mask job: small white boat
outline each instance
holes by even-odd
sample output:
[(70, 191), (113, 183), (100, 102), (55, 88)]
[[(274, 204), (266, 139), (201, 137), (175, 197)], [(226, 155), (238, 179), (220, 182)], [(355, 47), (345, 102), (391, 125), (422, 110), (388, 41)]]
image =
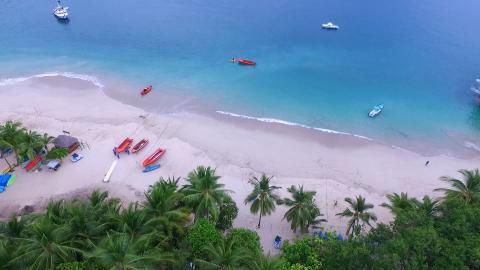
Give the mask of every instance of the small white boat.
[(68, 20), (68, 7), (63, 7), (60, 2), (61, 1), (57, 1), (57, 7), (53, 9), (53, 13), (56, 18), (62, 20)]
[(332, 23), (333, 22), (330, 22), (322, 24), (322, 28), (330, 30), (338, 30), (339, 28), (339, 26)]
[(474, 85), (472, 85), (471, 90), (473, 92), (478, 95), (480, 95), (480, 79), (476, 79)]
[(115, 159), (112, 163), (109, 169), (104, 177), (103, 182), (109, 182), (115, 168), (118, 162), (118, 159)]
[(372, 110), (368, 113), (369, 117), (373, 118), (377, 116), (377, 115), (381, 113), (384, 107), (383, 103), (378, 105), (374, 106)]

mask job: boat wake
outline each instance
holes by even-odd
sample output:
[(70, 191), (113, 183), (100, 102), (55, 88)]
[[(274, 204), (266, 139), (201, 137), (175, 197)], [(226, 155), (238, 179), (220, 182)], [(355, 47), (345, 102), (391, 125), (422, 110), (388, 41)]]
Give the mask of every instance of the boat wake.
[(32, 79), (36, 78), (53, 77), (57, 77), (57, 76), (69, 78), (78, 79), (90, 82), (99, 88), (104, 88), (104, 86), (98, 78), (90, 75), (76, 73), (70, 72), (47, 72), (45, 73), (37, 74), (29, 76), (24, 77), (20, 77), (0, 79), (0, 86), (3, 86), (12, 85)]
[(373, 141), (373, 139), (365, 136), (350, 133), (323, 128), (313, 127), (297, 123), (287, 121), (273, 118), (269, 118), (255, 117), (244, 115), (229, 112), (221, 111), (216, 111), (216, 113), (244, 119), (254, 120), (267, 123), (273, 123), (285, 125), (298, 127), (315, 130), (321, 132), (325, 133), (342, 135), (351, 136), (358, 138), (363, 139), (370, 141)]

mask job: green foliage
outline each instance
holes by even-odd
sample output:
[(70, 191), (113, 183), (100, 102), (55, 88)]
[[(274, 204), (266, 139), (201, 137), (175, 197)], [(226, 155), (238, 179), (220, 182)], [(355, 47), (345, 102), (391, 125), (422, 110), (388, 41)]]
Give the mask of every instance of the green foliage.
[(234, 220), (237, 216), (239, 211), (237, 206), (235, 202), (230, 196), (226, 196), (223, 201), (222, 205), (221, 205), (219, 214), (218, 218), (216, 222), (216, 228), (222, 231), (230, 230), (233, 226), (233, 222)]
[(233, 241), (236, 248), (242, 248), (250, 251), (253, 256), (260, 256), (263, 252), (258, 234), (254, 231), (243, 228), (235, 228), (228, 234), (227, 239)]
[(366, 225), (372, 227), (370, 221), (376, 221), (377, 216), (373, 213), (366, 210), (371, 209), (375, 206), (366, 202), (365, 198), (361, 196), (357, 196), (355, 200), (351, 198), (345, 198), (345, 202), (349, 204), (350, 208), (346, 208), (343, 212), (337, 213), (337, 216), (345, 217), (349, 217), (350, 219), (347, 226), (346, 234), (352, 237), (359, 236)]
[(69, 152), (68, 153), (68, 149), (64, 148), (52, 148), (54, 149), (50, 150), (46, 156), (46, 159), (49, 160), (60, 160), (68, 156)]
[(220, 232), (216, 229), (214, 224), (208, 220), (204, 219), (200, 219), (190, 228), (187, 234), (187, 241), (191, 247), (192, 253), (195, 258), (203, 259), (206, 258), (204, 247), (210, 244), (213, 246), (215, 246), (221, 243), (223, 238)]
[(268, 177), (264, 174), (262, 174), (261, 178), (254, 177), (249, 180), (249, 182), (254, 188), (252, 192), (248, 195), (244, 202), (246, 204), (251, 203), (250, 212), (255, 214), (259, 214), (259, 220), (257, 228), (260, 228), (261, 224), (261, 220), (262, 216), (271, 215), (271, 213), (275, 211), (277, 202), (280, 202), (280, 197), (274, 191), (281, 188), (276, 186), (271, 186), (270, 183), (272, 177)]
[(291, 187), (287, 189), (291, 195), (293, 199), (287, 198), (283, 200), (286, 206), (290, 207), (285, 214), (284, 218), (291, 223), (291, 228), (294, 232), (299, 228), (302, 233), (308, 232), (309, 227), (313, 225), (316, 226), (322, 222), (327, 221), (318, 217), (323, 216), (320, 212), (320, 210), (316, 204), (314, 197), (316, 193), (315, 191), (304, 191), (303, 186), (298, 186), (298, 188), (292, 185)]
[(189, 173), (187, 178), (188, 184), (183, 187), (182, 191), (185, 195), (184, 200), (188, 206), (192, 208), (195, 214), (195, 220), (202, 218), (206, 218), (212, 220), (217, 220), (220, 210), (222, 204), (224, 199), (230, 191), (224, 189), (224, 185), (219, 183), (217, 179), (221, 178), (215, 174), (215, 170), (208, 167), (199, 166), (197, 169)]
[(251, 258), (249, 251), (237, 245), (236, 240), (232, 238), (220, 241), (220, 243), (214, 245), (210, 243), (203, 247), (203, 251), (205, 255), (205, 259), (196, 259), (195, 261), (200, 267), (200, 269), (225, 270), (229, 270), (246, 269), (249, 262)]

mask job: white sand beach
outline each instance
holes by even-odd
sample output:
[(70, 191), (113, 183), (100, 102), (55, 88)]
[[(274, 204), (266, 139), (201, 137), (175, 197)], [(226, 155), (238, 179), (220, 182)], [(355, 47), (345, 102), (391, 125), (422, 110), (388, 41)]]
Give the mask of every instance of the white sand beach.
[[(444, 184), (438, 178), (445, 175), (457, 176), (457, 169), (473, 169), (478, 167), (480, 159), (464, 159), (442, 155), (430, 157), (370, 141), (345, 135), (328, 134), (304, 129), (222, 116), (215, 117), (183, 112), (167, 114), (154, 114), (110, 98), (98, 87), (87, 81), (62, 77), (32, 78), (25, 81), (0, 87), (0, 123), (10, 120), (21, 121), (26, 128), (56, 136), (66, 130), (89, 146), (80, 152), (85, 157), (75, 165), (66, 158), (57, 173), (44, 169), (40, 172), (28, 173), (18, 167), (16, 171), (18, 181), (0, 195), (0, 217), (5, 217), (27, 205), (32, 205), (38, 210), (52, 198), (71, 198), (76, 194), (83, 194), (95, 188), (109, 191), (111, 195), (130, 201), (143, 199), (143, 190), (163, 176), (184, 177), (199, 164), (215, 167), (227, 189), (234, 191), (233, 196), (240, 210), (234, 226), (255, 230), (258, 217), (249, 213), (248, 207), (242, 202), (251, 189), (247, 179), (264, 173), (274, 176), (273, 183), (283, 188), (280, 192), (284, 197), (288, 194), (286, 188), (291, 185), (304, 185), (306, 189), (317, 191), (316, 200), (327, 220), (324, 228), (344, 232), (346, 221), (334, 216), (346, 207), (343, 198), (362, 194), (375, 206), (374, 210), (380, 221), (387, 222), (390, 217), (387, 210), (377, 206), (386, 200), (385, 195), (390, 192), (407, 192), (411, 196), (435, 195), (432, 190)], [(278, 234), (287, 240), (296, 237), (283, 217), (286, 208), (280, 206), (273, 215), (262, 219), (262, 229), (257, 230), (266, 251), (273, 250), (273, 239)], [(109, 183), (101, 182), (113, 159), (112, 148), (120, 143), (127, 135), (137, 141), (145, 137), (151, 141), (141, 153), (128, 155), (122, 154)], [(142, 160), (158, 147), (163, 147), (168, 150), (160, 162), (162, 167), (158, 170), (148, 173), (142, 173)], [(2, 159), (0, 169), (6, 167)], [(429, 166), (424, 166), (426, 160), (430, 160)]]

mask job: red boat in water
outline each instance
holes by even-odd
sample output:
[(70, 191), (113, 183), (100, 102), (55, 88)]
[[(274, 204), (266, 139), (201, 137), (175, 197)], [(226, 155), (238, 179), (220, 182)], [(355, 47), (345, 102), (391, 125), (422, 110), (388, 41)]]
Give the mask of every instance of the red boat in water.
[(116, 148), (117, 153), (121, 153), (125, 151), (130, 145), (133, 141), (133, 139), (127, 137), (117, 148), (117, 150)]
[(140, 151), (141, 150), (147, 145), (149, 141), (147, 139), (143, 139), (134, 146), (133, 147), (131, 151), (131, 153), (135, 153)]
[(149, 87), (145, 87), (141, 92), (142, 97), (143, 96), (151, 92), (152, 90), (152, 86), (147, 86)]
[(256, 65), (256, 62), (250, 60), (244, 59), (239, 59), (237, 60), (239, 64), (244, 65)]
[(152, 164), (158, 160), (161, 156), (163, 156), (166, 151), (165, 149), (159, 148), (156, 151), (142, 162), (144, 166), (148, 166)]

